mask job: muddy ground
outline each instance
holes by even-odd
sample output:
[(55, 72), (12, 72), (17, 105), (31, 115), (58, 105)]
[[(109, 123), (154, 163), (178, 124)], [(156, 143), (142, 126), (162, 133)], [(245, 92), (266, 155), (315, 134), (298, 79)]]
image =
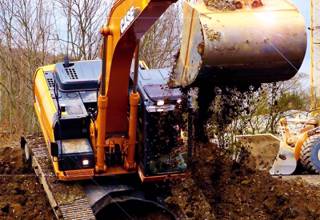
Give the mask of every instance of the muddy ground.
[[(197, 153), (192, 169), (192, 176), (185, 181), (194, 181), (195, 183), (192, 187), (183, 189), (189, 200), (189, 204), (181, 207), (187, 209), (187, 215), (192, 219), (199, 219), (199, 215), (206, 217), (201, 219), (209, 219), (205, 214), (209, 207), (199, 205), (199, 199), (192, 198), (192, 192), (201, 190), (212, 211), (216, 219), (236, 220), (241, 219), (258, 219), (262, 220), (266, 219), (290, 219), (303, 220), (320, 219), (320, 189), (309, 185), (301, 180), (291, 181), (284, 181), (279, 178), (272, 177), (266, 172), (253, 169), (254, 165), (251, 160), (246, 157), (239, 163), (232, 161), (229, 156), (219, 149), (214, 145), (204, 145)], [(181, 203), (181, 198), (174, 196), (168, 201), (171, 203)], [(178, 183), (173, 186), (173, 191), (177, 191), (181, 190), (181, 183)], [(199, 206), (197, 209), (191, 209), (195, 206)]]
[(17, 143), (13, 143), (6, 146), (0, 146), (0, 219), (33, 219), (31, 220), (40, 219), (54, 219), (54, 215), (51, 209), (45, 193), (42, 188), (41, 184), (37, 181), (36, 176), (22, 163), (22, 155)]
[[(198, 147), (192, 167), (192, 174), (185, 179), (176, 182), (172, 184), (172, 195), (165, 200), (172, 209), (176, 209), (180, 207), (187, 219), (271, 219), (320, 219), (320, 192), (318, 188), (309, 185), (301, 181), (295, 181), (287, 182), (277, 178), (271, 177), (268, 173), (254, 170), (251, 161), (246, 157), (239, 163), (233, 162), (230, 157), (214, 145), (204, 145)], [(0, 219), (55, 219), (51, 210), (45, 194), (33, 173), (26, 168), (21, 161), (21, 153), (17, 144), (12, 144), (9, 146), (0, 147)]]

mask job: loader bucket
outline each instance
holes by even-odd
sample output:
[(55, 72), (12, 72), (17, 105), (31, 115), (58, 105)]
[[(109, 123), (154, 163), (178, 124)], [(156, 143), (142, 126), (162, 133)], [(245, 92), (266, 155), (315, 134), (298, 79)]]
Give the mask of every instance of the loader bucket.
[(289, 146), (284, 143), (277, 137), (271, 134), (259, 134), (255, 135), (246, 135), (236, 136), (237, 140), (241, 143), (241, 146), (246, 147), (254, 158), (256, 159), (256, 168), (260, 170), (269, 170), (270, 175), (288, 175), (292, 174), (295, 170), (297, 166), (297, 162), (294, 156), (294, 152)]
[(183, 9), (184, 20), (182, 35), (181, 46), (177, 61), (172, 74), (172, 86), (197, 86), (198, 83), (212, 81), (216, 83), (252, 83), (275, 82), (289, 79), (295, 75), (300, 67), (305, 55), (307, 42), (304, 19), (292, 3), (286, 0), (263, 0), (263, 5), (260, 7), (253, 7), (249, 5), (244, 5), (241, 7), (226, 9), (217, 9), (207, 4), (213, 1), (196, 0), (196, 1), (184, 2)]
[(251, 154), (256, 160), (256, 168), (260, 170), (270, 170), (274, 162), (279, 151), (280, 144), (280, 140), (278, 138), (271, 134), (259, 134), (255, 135), (241, 135), (236, 137), (237, 139), (241, 144), (241, 146), (245, 147)]
[(289, 175), (293, 174), (297, 167), (297, 161), (296, 161), (294, 152), (289, 146), (282, 142), (281, 141), (279, 151), (271, 169), (269, 171), (271, 175)]

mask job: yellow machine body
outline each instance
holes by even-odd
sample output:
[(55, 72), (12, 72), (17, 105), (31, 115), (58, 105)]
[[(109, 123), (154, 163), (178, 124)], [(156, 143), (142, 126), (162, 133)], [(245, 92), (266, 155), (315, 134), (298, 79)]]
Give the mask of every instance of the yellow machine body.
[[(167, 69), (150, 70), (140, 61), (139, 74), (149, 80), (140, 79), (137, 86), (139, 93), (130, 92), (130, 109), (126, 112), (130, 115), (139, 115), (139, 125), (133, 127), (131, 132), (140, 136), (137, 146), (137, 152), (132, 152), (134, 167), (128, 167), (126, 160), (129, 154), (131, 144), (136, 148), (136, 143), (130, 143), (128, 136), (124, 135), (115, 135), (105, 140), (103, 165), (107, 168), (102, 172), (96, 172), (96, 149), (92, 143), (96, 135), (92, 126), (97, 113), (98, 98), (97, 94), (102, 62), (98, 60), (68, 63), (60, 63), (39, 68), (34, 75), (34, 106), (42, 132), (46, 141), (53, 165), (53, 169), (58, 179), (63, 181), (84, 180), (99, 176), (113, 176), (136, 173), (144, 181), (160, 181), (164, 179), (180, 177), (185, 174), (186, 165), (187, 140), (183, 140), (185, 131), (181, 115), (175, 115), (174, 111), (181, 108), (181, 94), (179, 90), (166, 88), (171, 95), (160, 96), (143, 89), (148, 88), (158, 90), (168, 82), (161, 78), (167, 74), (166, 80), (171, 72)], [(174, 124), (166, 128), (167, 140), (171, 143), (167, 144), (159, 139), (160, 144), (155, 149), (151, 141), (157, 140), (156, 133), (161, 128), (156, 124), (167, 120)], [(151, 100), (149, 95), (156, 95), (158, 100)], [(158, 106), (156, 102), (165, 100), (163, 105)], [(128, 120), (138, 120), (129, 116)], [(144, 157), (152, 159), (145, 162)], [(165, 152), (156, 150), (163, 148)], [(141, 93), (141, 104), (139, 102)]]
[[(55, 65), (50, 65), (39, 68), (35, 73), (34, 76), (34, 88), (33, 86), (35, 100), (34, 107), (39, 123), (41, 129), (48, 147), (49, 153), (51, 153), (51, 144), (56, 142), (54, 132), (54, 127), (56, 122), (58, 109), (56, 105), (53, 100), (52, 93), (49, 88), (49, 83), (45, 76), (48, 72), (54, 73), (55, 69)], [(89, 169), (62, 171), (59, 169), (58, 160), (57, 156), (52, 156), (51, 161), (52, 159), (53, 169), (58, 179), (63, 181), (74, 180), (78, 180), (87, 179), (93, 177), (94, 173), (94, 169)]]
[[(116, 0), (113, 5), (105, 25), (100, 31), (103, 36), (102, 61), (66, 62), (39, 68), (35, 74), (34, 81), (35, 109), (52, 158), (55, 173), (60, 180), (69, 180), (88, 179), (92, 177), (138, 173), (142, 181), (158, 181), (169, 178), (184, 175), (187, 167), (185, 153), (187, 149), (183, 136), (186, 126), (182, 125), (181, 102), (182, 95), (177, 89), (167, 87), (172, 69), (148, 70), (139, 65), (139, 41), (148, 30), (175, 0)], [(252, 4), (239, 6), (236, 2), (232, 11), (219, 11), (213, 10), (204, 5), (204, 1), (188, 1), (184, 3), (185, 22), (183, 30), (183, 37), (180, 54), (173, 74), (174, 86), (190, 86), (201, 78), (222, 79), (226, 82), (244, 79), (246, 83), (255, 83), (264, 81), (269, 82), (287, 79), (295, 74), (302, 60), (306, 49), (306, 39), (301, 16), (294, 7), (285, 0), (267, 0), (263, 1), (252, 1)], [(267, 25), (264, 31), (267, 35), (260, 39), (261, 23), (260, 17), (272, 13), (279, 20)], [(291, 66), (283, 56), (288, 56), (292, 61)], [(158, 135), (164, 135), (168, 141), (163, 141)], [(143, 138), (142, 144), (137, 134)], [(166, 121), (165, 125), (160, 123)]]

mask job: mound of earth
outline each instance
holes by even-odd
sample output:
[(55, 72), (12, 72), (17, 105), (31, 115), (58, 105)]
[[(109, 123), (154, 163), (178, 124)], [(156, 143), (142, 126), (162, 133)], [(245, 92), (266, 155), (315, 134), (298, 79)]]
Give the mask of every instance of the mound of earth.
[[(172, 192), (182, 189), (181, 186), (190, 180), (196, 183), (186, 190), (190, 193), (188, 202), (190, 207), (192, 204), (198, 204), (201, 199), (192, 197), (192, 191), (202, 191), (206, 201), (210, 206), (216, 219), (300, 219), (320, 219), (320, 192), (319, 188), (309, 185), (301, 180), (293, 181), (288, 182), (271, 176), (266, 172), (253, 169), (254, 165), (251, 157), (245, 157), (238, 163), (234, 162), (226, 152), (221, 150), (215, 145), (208, 144), (201, 147), (198, 151), (192, 166), (192, 173), (190, 177), (179, 183), (173, 184)], [(200, 207), (188, 210), (192, 212), (188, 214), (189, 219), (209, 219), (205, 211)], [(176, 204), (183, 208), (189, 208), (181, 200), (181, 195), (174, 195), (169, 199), (170, 204)]]
[[(209, 144), (200, 147), (194, 156), (191, 174), (184, 179), (172, 183), (171, 194), (166, 200), (168, 206), (181, 212), (182, 219), (254, 219), (320, 219), (320, 192), (319, 188), (309, 185), (302, 181), (285, 181), (271, 176), (266, 172), (256, 170), (252, 168), (254, 163), (250, 157), (244, 157), (238, 164), (230, 159), (230, 155), (215, 145)], [(17, 144), (0, 148), (0, 219), (55, 219), (41, 185), (37, 180), (36, 176), (25, 167), (21, 159), (21, 152)]]
[(0, 219), (30, 219), (34, 220), (37, 219), (55, 219), (55, 218), (41, 185), (37, 180), (36, 176), (25, 167), (22, 161), (22, 154), (18, 144), (12, 144), (7, 146), (0, 146)]

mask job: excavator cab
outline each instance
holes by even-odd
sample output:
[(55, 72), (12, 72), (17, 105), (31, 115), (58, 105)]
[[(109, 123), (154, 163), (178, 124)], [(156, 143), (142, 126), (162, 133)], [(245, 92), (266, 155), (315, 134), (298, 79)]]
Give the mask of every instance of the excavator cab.
[[(188, 120), (186, 120), (188, 112), (184, 109), (181, 90), (174, 88), (169, 88), (167, 85), (170, 73), (170, 69), (150, 69), (140, 65), (138, 74), (139, 78), (137, 86), (141, 98), (139, 106), (138, 117), (138, 150), (139, 172), (141, 179), (152, 179), (157, 177), (166, 175), (183, 173), (187, 170), (188, 152), (192, 146), (188, 142), (188, 127)], [(133, 79), (133, 73), (130, 78)]]

